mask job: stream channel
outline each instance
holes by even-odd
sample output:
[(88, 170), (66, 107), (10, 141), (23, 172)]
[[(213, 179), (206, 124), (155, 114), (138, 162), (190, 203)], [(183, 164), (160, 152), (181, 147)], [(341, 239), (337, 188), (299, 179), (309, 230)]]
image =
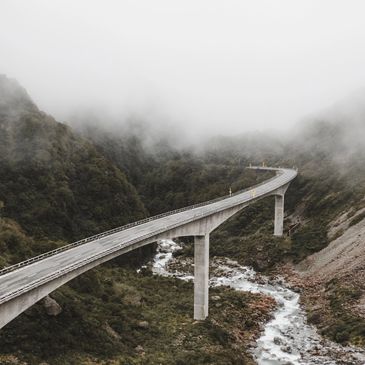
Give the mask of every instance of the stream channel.
[[(273, 318), (267, 323), (251, 352), (253, 357), (259, 365), (304, 365), (365, 365), (365, 355), (364, 350), (349, 346), (345, 347), (322, 338), (317, 332), (315, 328), (307, 323), (306, 314), (299, 302), (300, 295), (286, 287), (282, 279), (271, 280), (260, 275), (259, 280), (255, 271), (251, 268), (242, 266), (229, 259), (220, 259), (218, 264), (220, 276), (210, 277), (210, 286), (228, 286), (238, 290), (264, 294), (274, 298), (277, 303), (277, 308), (273, 314)], [(152, 269), (155, 274), (166, 276), (171, 276), (188, 281), (193, 280), (193, 276), (182, 272), (169, 272), (169, 264), (174, 260), (179, 260), (173, 257), (173, 252), (182, 249), (179, 244), (171, 240), (161, 240), (158, 245), (157, 252), (152, 264)]]

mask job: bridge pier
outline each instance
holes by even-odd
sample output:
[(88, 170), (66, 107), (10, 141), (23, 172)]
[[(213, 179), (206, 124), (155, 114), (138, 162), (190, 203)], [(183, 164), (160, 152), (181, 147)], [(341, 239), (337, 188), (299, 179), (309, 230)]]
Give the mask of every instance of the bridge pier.
[(275, 210), (274, 231), (274, 236), (282, 236), (283, 234), (284, 209), (284, 201), (285, 193), (289, 185), (290, 184), (287, 184), (276, 191), (275, 196)]
[[(253, 167), (251, 168), (277, 171), (280, 176), (276, 182), (272, 181), (260, 185), (248, 191), (232, 195), (228, 198), (204, 204), (156, 217), (95, 236), (89, 238), (82, 244), (72, 244), (63, 251), (51, 252), (47, 255), (29, 260), (0, 272), (0, 329), (32, 305), (56, 289), (85, 272), (101, 264), (130, 251), (139, 248), (163, 238), (194, 236), (194, 260), (195, 264), (194, 275), (194, 320), (204, 320), (208, 315), (209, 267), (209, 234), (222, 223), (247, 206), (252, 202), (268, 196), (275, 195), (275, 225), (274, 234), (280, 237), (283, 233), (284, 205), (284, 195), (289, 184), (296, 176), (298, 172), (288, 169), (262, 168)], [(103, 240), (105, 247), (97, 240)], [(54, 269), (49, 271), (50, 265)]]
[(209, 283), (209, 233), (201, 236), (194, 236), (194, 320), (204, 320), (208, 315), (208, 305)]
[(284, 194), (282, 195), (275, 195), (275, 214), (274, 231), (274, 235), (277, 236), (282, 236), (283, 234), (283, 230), (284, 210)]

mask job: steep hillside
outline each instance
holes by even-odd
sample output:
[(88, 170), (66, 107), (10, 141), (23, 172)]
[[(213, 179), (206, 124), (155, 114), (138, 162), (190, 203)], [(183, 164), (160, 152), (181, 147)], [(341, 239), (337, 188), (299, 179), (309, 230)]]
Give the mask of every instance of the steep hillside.
[[(234, 191), (253, 185), (267, 178), (269, 174), (258, 175), (253, 171), (246, 169), (250, 162), (267, 160), (273, 154), (273, 150), (280, 150), (276, 140), (271, 140), (266, 147), (262, 145), (260, 150), (260, 142), (265, 139), (261, 136), (240, 138), (236, 140), (221, 138), (215, 138), (203, 145), (202, 149), (198, 149), (194, 146), (188, 146), (176, 148), (173, 144), (177, 137), (169, 134), (163, 134), (156, 136), (153, 127), (145, 123), (140, 122), (132, 128), (106, 123), (107, 127), (83, 120), (83, 123), (74, 122), (79, 133), (96, 145), (98, 149), (126, 173), (128, 177), (133, 183), (150, 214), (156, 214), (204, 201), (228, 194), (230, 188)], [(153, 141), (148, 137), (148, 133), (155, 135)]]
[(245, 169), (249, 163), (262, 163), (264, 160), (267, 164), (299, 167), (299, 176), (291, 185), (286, 198), (286, 230), (295, 225), (290, 238), (280, 239), (273, 238), (271, 234), (273, 227), (273, 200), (268, 199), (248, 208), (218, 229), (213, 235), (212, 253), (216, 255), (229, 256), (241, 258), (243, 263), (251, 265), (258, 269), (265, 270), (279, 262), (292, 260), (296, 262), (328, 245), (327, 225), (339, 212), (357, 203), (357, 191), (362, 189), (361, 182), (365, 173), (362, 166), (347, 152), (350, 163), (341, 161), (338, 157), (347, 145), (346, 131), (341, 124), (329, 121), (314, 122), (297, 130), (296, 134), (282, 138), (262, 134), (251, 134), (234, 137), (218, 137), (207, 141), (200, 149), (176, 150), (161, 137), (164, 143), (146, 147), (142, 134), (140, 139), (136, 133), (127, 133), (123, 128), (105, 129), (88, 124), (78, 126), (79, 130), (113, 161), (121, 168), (126, 168), (134, 182), (143, 202), (151, 214), (162, 212), (227, 194), (229, 187), (234, 191), (254, 184), (268, 177)]
[(305, 274), (324, 280), (330, 280), (337, 275), (342, 277), (351, 273), (356, 268), (362, 269), (365, 264), (365, 242), (364, 238), (365, 230), (364, 208), (358, 211), (348, 211), (338, 217), (331, 225), (329, 232), (330, 243), (327, 247), (303, 260), (297, 267), (306, 273)]
[[(295, 132), (281, 141), (273, 137), (255, 135), (232, 138), (217, 138), (209, 142), (202, 150), (189, 152), (175, 151), (172, 147), (165, 149), (164, 154), (157, 157), (143, 150), (143, 142), (137, 138), (139, 155), (150, 156), (143, 176), (129, 163), (139, 183), (139, 190), (147, 199), (146, 204), (153, 213), (181, 206), (225, 193), (228, 185), (237, 189), (254, 183), (255, 179), (242, 168), (251, 162), (258, 163), (265, 161), (269, 164), (287, 166), (298, 166), (300, 175), (291, 185), (286, 197), (286, 212), (285, 229), (291, 235), (276, 239), (272, 236), (274, 208), (273, 199), (268, 199), (249, 207), (216, 230), (211, 237), (211, 255), (232, 257), (259, 270), (267, 271), (285, 263), (298, 263), (308, 257), (300, 266), (309, 286), (303, 293), (303, 300), (309, 312), (309, 319), (319, 327), (323, 334), (336, 341), (344, 343), (350, 342), (362, 345), (365, 339), (364, 288), (362, 283), (364, 275), (362, 230), (365, 189), (365, 145), (357, 136), (365, 133), (360, 112), (355, 115), (336, 113), (336, 118), (331, 114), (297, 128)], [(116, 153), (116, 147), (124, 145), (116, 133), (109, 135), (108, 140), (114, 141), (114, 147), (99, 138), (89, 128), (88, 135), (117, 165), (125, 166), (127, 153)], [(184, 254), (189, 256), (193, 254), (192, 244), (186, 244)], [(99, 130), (97, 135), (104, 134)]]
[(300, 274), (300, 279), (303, 279), (303, 300), (309, 312), (309, 319), (321, 329), (322, 333), (337, 341), (344, 343), (351, 342), (361, 346), (365, 346), (365, 287), (364, 283), (365, 275), (365, 242), (364, 238), (365, 232), (365, 221), (364, 208), (359, 209), (355, 207), (344, 212), (331, 222), (328, 227), (328, 235), (329, 245), (320, 251), (308, 257), (297, 265), (296, 269)]
[[(254, 184), (271, 176), (244, 169), (250, 162), (299, 167), (299, 176), (291, 185), (286, 197), (285, 237), (273, 237), (274, 200), (267, 199), (247, 208), (217, 229), (211, 236), (211, 256), (227, 256), (261, 271), (268, 272), (286, 263), (298, 264), (310, 286), (303, 285), (303, 297), (312, 321), (328, 336), (338, 341), (363, 344), (365, 340), (363, 269), (363, 232), (365, 200), (365, 149), (355, 132), (364, 130), (361, 120), (342, 115), (341, 120), (323, 119), (297, 129), (297, 133), (284, 139), (259, 134), (209, 140), (201, 149), (175, 148), (171, 139), (163, 135), (151, 142), (144, 139), (150, 128), (142, 126), (109, 130), (101, 126), (78, 125), (78, 135), (70, 128), (39, 111), (23, 89), (14, 81), (0, 77), (0, 205), (2, 218), (0, 222), (0, 266), (12, 263), (80, 237), (132, 221), (150, 214), (155, 214), (213, 198)], [(250, 363), (247, 347), (249, 342), (259, 332), (259, 320), (249, 321), (250, 316), (256, 317), (263, 298), (252, 295), (238, 295), (222, 288), (216, 291), (226, 304), (231, 303), (223, 313), (217, 306), (212, 309), (212, 317), (199, 327), (191, 320), (192, 286), (174, 279), (156, 278), (147, 268), (137, 275), (136, 270), (147, 260), (145, 255), (131, 255), (119, 258), (84, 275), (52, 294), (64, 311), (54, 317), (47, 314), (42, 303), (36, 305), (0, 332), (0, 351), (9, 355), (16, 353), (31, 365), (50, 360), (52, 364), (108, 363), (112, 361), (135, 364), (152, 363), (157, 357), (162, 364), (212, 363), (217, 364)], [(183, 255), (192, 255), (192, 246), (187, 238)], [(236, 336), (242, 326), (249, 335), (245, 337)], [(231, 316), (242, 316), (239, 323), (232, 323)], [(243, 351), (235, 356), (231, 350), (241, 346)], [(52, 332), (53, 342), (44, 345)], [(268, 320), (267, 310), (260, 314)], [(325, 295), (319, 297), (319, 286)]]
[(0, 170), (0, 200), (4, 202), (3, 215), (15, 220), (32, 236), (71, 240), (105, 230), (144, 217), (146, 213), (135, 189), (127, 180), (124, 174), (95, 149), (90, 143), (74, 134), (70, 128), (58, 122), (38, 109), (20, 86), (14, 81), (0, 76)]
[[(211, 292), (221, 301), (211, 311), (211, 317), (199, 325), (192, 319), (193, 297), (193, 285), (176, 279), (160, 278), (152, 275), (149, 269), (136, 272), (150, 257), (153, 247), (149, 246), (144, 252), (131, 253), (86, 273), (53, 293), (52, 297), (33, 306), (0, 331), (0, 364), (38, 364), (45, 362), (53, 365), (74, 364), (153, 364), (157, 362), (163, 364), (253, 364), (247, 348), (254, 337), (258, 335), (263, 322), (269, 319), (273, 304), (260, 295), (241, 293), (225, 288), (219, 288)], [(205, 168), (203, 162), (194, 162), (195, 157), (177, 152), (164, 157), (165, 165), (159, 166), (155, 156), (150, 157), (145, 153), (147, 165), (133, 152), (134, 143), (123, 144), (129, 163), (114, 165), (110, 155), (74, 133), (71, 129), (38, 110), (25, 91), (14, 81), (2, 76), (0, 80), (0, 131), (1, 147), (0, 166), (2, 173), (0, 177), (0, 266), (6, 266), (63, 244), (67, 240), (72, 240), (138, 219), (147, 214), (138, 193), (121, 170), (125, 170), (129, 179), (142, 189), (149, 186), (148, 195), (142, 196), (145, 202), (155, 199), (149, 206), (152, 211), (165, 210), (194, 201), (196, 182), (203, 181), (206, 186), (213, 185), (207, 197), (228, 192), (227, 176), (234, 182), (239, 175), (231, 167)], [(119, 142), (108, 141), (105, 145), (116, 148)], [(247, 185), (256, 180), (255, 174), (250, 173)], [(153, 170), (144, 171), (146, 166), (155, 166)], [(205, 175), (199, 179), (201, 171), (205, 169)], [(158, 198), (162, 204), (154, 208)], [(200, 186), (198, 192), (204, 192), (204, 186)], [(217, 171), (220, 176), (216, 187)], [(190, 181), (193, 176), (198, 180)]]
[(323, 244), (318, 246), (312, 255), (300, 255), (296, 261), (303, 288), (303, 301), (308, 309), (310, 321), (318, 326), (324, 335), (343, 343), (351, 342), (364, 347), (365, 341), (365, 314), (364, 307), (365, 287), (363, 283), (365, 275), (364, 255), (365, 161), (365, 144), (362, 138), (365, 131), (365, 100), (356, 105), (341, 105), (304, 128), (300, 128), (296, 136), (297, 145), (289, 147), (292, 155), (296, 156), (302, 177), (307, 177), (307, 182), (303, 187), (303, 200), (296, 208), (294, 213), (290, 218), (300, 218), (302, 225), (292, 238), (300, 238), (297, 243), (303, 247), (308, 247), (322, 238)]

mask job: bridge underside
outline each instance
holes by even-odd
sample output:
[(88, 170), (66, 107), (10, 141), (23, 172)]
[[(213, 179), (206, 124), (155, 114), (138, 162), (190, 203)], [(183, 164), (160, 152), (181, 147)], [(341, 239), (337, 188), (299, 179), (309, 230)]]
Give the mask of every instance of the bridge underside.
[[(194, 260), (195, 264), (194, 273), (194, 319), (198, 320), (202, 320), (206, 318), (208, 314), (209, 264), (209, 236), (211, 232), (228, 219), (248, 205), (248, 203), (244, 203), (183, 225), (177, 227), (169, 230), (163, 233), (135, 243), (112, 253), (97, 260), (92, 261), (64, 275), (58, 277), (53, 280), (48, 281), (34, 289), (27, 291), (0, 305), (0, 329), (28, 308), (64, 284), (85, 272), (103, 263), (123, 254), (156, 241), (163, 239), (170, 239), (187, 236), (194, 236)], [(288, 185), (266, 195), (275, 195), (275, 225), (274, 234), (278, 236), (283, 235), (284, 199), (284, 195)]]

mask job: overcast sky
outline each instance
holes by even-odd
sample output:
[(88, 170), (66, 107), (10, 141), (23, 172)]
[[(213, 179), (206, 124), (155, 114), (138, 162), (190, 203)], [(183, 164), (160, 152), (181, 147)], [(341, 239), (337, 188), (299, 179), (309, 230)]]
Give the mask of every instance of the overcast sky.
[(365, 87), (365, 1), (345, 0), (251, 0), (165, 0), (98, 1), (86, 0), (0, 0), (0, 72), (17, 79), (28, 91), (39, 107), (61, 119), (67, 118), (76, 109), (92, 107), (123, 114), (134, 113), (170, 120), (193, 131), (230, 134), (248, 130), (286, 128), (307, 115), (327, 107), (347, 95)]

